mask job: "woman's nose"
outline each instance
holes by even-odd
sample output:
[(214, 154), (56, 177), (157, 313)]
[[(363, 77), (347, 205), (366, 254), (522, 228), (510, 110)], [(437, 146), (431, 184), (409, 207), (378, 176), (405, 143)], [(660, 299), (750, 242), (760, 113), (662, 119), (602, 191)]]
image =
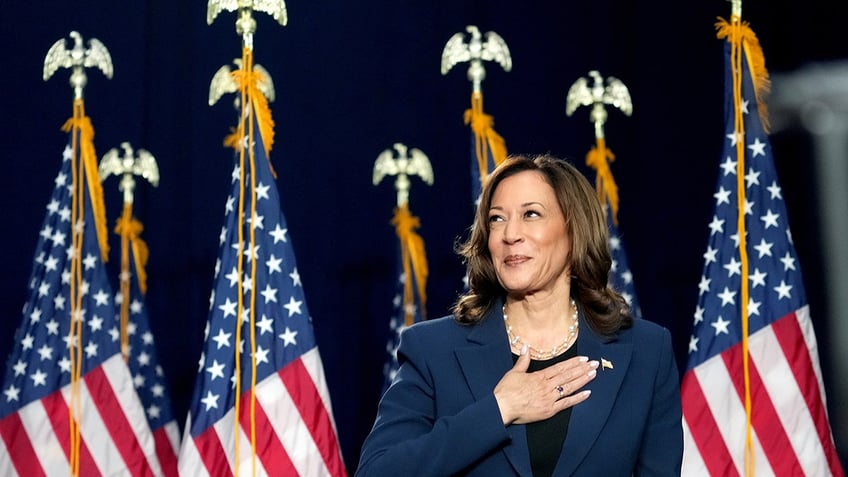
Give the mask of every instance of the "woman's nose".
[(503, 238), (505, 242), (510, 243), (514, 243), (519, 241), (523, 239), (523, 234), (522, 225), (520, 221), (512, 220), (508, 220), (505, 224), (503, 231)]

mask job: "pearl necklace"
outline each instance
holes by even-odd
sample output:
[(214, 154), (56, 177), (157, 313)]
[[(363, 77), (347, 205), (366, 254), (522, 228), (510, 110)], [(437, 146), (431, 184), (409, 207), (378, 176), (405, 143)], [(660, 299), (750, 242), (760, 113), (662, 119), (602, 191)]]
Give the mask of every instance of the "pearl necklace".
[(523, 341), (520, 336), (514, 334), (506, 312), (506, 303), (502, 308), (503, 316), (510, 346), (520, 351), (522, 347), (526, 345), (530, 354), (531, 358), (539, 360), (550, 359), (560, 354), (570, 348), (574, 341), (579, 328), (578, 311), (573, 298), (571, 298), (570, 305), (573, 310), (572, 323), (569, 327), (568, 335), (562, 343), (554, 346), (550, 350), (538, 349), (530, 344)]

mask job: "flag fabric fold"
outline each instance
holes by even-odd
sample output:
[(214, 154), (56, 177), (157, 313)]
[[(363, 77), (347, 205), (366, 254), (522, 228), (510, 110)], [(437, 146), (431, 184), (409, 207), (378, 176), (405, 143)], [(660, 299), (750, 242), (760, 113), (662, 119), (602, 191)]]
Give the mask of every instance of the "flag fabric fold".
[(146, 290), (146, 276), (145, 269), (148, 251), (146, 244), (140, 237), (142, 226), (131, 214), (131, 204), (125, 204), (123, 216), (119, 220), (115, 232), (122, 236), (122, 260), (122, 264), (121, 289), (116, 296), (116, 305), (120, 308), (122, 328), (124, 323), (123, 314), (127, 314), (126, 329), (121, 332), (126, 333), (127, 345), (127, 363), (133, 378), (133, 383), (142, 405), (154, 439), (156, 451), (164, 476), (177, 477), (177, 454), (179, 446), (179, 429), (173, 413), (164, 372), (160, 364), (144, 298)]
[[(179, 457), (180, 475), (261, 475), (346, 476), (339, 446), (330, 399), (289, 232), (258, 123), (251, 115), (257, 104), (243, 95), (241, 104), (247, 104), (239, 130), (244, 132), (240, 140), (231, 142), (237, 149), (230, 193), (225, 208), (225, 224), (219, 237), (220, 251), (215, 273), (204, 347)], [(249, 71), (251, 61), (242, 61)]]
[(396, 294), (393, 300), (393, 315), (390, 321), (390, 335), (387, 345), (388, 358), (384, 366), (384, 382), (382, 391), (384, 392), (392, 382), (399, 366), (397, 358), (397, 349), (399, 345), (401, 332), (407, 327), (426, 318), (426, 283), (428, 270), (423, 240), (415, 231), (420, 225), (419, 219), (411, 214), (405, 204), (396, 208), (393, 220), (398, 237)]
[(629, 305), (631, 313), (634, 317), (641, 318), (641, 311), (625, 248), (619, 231), (617, 215), (619, 207), (619, 200), (618, 189), (608, 163), (614, 160), (615, 156), (607, 146), (604, 137), (598, 137), (595, 144), (586, 155), (586, 164), (596, 170), (596, 190), (600, 201), (605, 209), (609, 235), (608, 241), (612, 260), (609, 281), (611, 287), (621, 294)]
[(768, 137), (758, 114), (762, 112), (757, 101), (767, 81), (762, 57), (752, 31), (736, 17), (720, 25), (720, 38), (727, 38), (725, 79), (726, 133), (703, 272), (699, 286), (699, 299), (688, 349), (689, 358), (681, 386), (685, 443), (682, 475), (837, 475), (844, 475), (831, 434), (815, 336), (797, 255), (793, 246), (783, 194), (778, 181)]
[(21, 325), (7, 363), (0, 399), (0, 475), (85, 475), (163, 475), (149, 425), (120, 350), (118, 317), (103, 258), (105, 245), (98, 231), (106, 230), (100, 214), (104, 211), (93, 145), (93, 131), (81, 100), (75, 100), (74, 118), (68, 122), (69, 139), (39, 236)]

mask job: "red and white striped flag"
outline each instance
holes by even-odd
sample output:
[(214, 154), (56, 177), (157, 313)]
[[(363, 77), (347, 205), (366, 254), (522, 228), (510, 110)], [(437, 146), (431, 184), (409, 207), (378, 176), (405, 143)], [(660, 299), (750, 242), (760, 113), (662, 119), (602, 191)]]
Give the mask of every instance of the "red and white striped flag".
[(746, 475), (808, 476), (844, 475), (831, 434), (815, 336), (799, 265), (789, 229), (787, 210), (775, 170), (770, 143), (761, 120), (759, 98), (768, 80), (761, 51), (753, 32), (734, 15), (730, 23), (720, 22), (719, 38), (726, 38), (726, 136), (712, 219), (693, 332), (690, 339), (688, 365), (681, 385), (685, 445), (682, 476), (723, 476)]
[(38, 240), (23, 318), (8, 360), (0, 398), (0, 476), (87, 475), (163, 475), (153, 437), (129, 370), (121, 354), (118, 316), (103, 259), (106, 255), (106, 223), (92, 139), (94, 132), (80, 98), (74, 103), (75, 115), (66, 125), (70, 137)]
[(273, 124), (267, 104), (256, 87), (257, 76), (251, 69), (252, 61), (246, 50), (238, 77), (245, 82), (241, 104), (246, 106), (238, 131), (227, 142), (236, 148), (231, 191), (226, 204), (225, 223), (219, 238), (220, 252), (212, 293), (204, 348), (179, 458), (179, 474), (189, 476), (267, 475), (272, 476), (346, 476), (335, 427), (330, 399), (290, 236), (268, 157), (273, 138)]

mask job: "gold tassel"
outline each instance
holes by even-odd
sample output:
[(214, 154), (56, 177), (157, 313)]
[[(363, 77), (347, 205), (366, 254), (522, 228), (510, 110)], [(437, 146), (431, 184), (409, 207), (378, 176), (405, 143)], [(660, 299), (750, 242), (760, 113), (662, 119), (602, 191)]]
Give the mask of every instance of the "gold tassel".
[(617, 215), (619, 204), (619, 199), (618, 190), (609, 166), (609, 162), (615, 161), (615, 156), (612, 151), (606, 148), (604, 138), (596, 138), (596, 145), (586, 154), (586, 164), (596, 170), (596, 189), (599, 200), (603, 206), (609, 204), (611, 208), (613, 223), (618, 226)]
[[(739, 41), (743, 47), (754, 86), (760, 120), (766, 133), (770, 130), (768, 110), (765, 100), (771, 89), (771, 83), (765, 63), (764, 53), (756, 35), (747, 22), (739, 22)], [(731, 23), (720, 17), (716, 23), (717, 39), (727, 39), (731, 42)]]
[(428, 267), (423, 239), (414, 231), (420, 227), (420, 220), (411, 214), (405, 204), (396, 208), (392, 223), (396, 228), (396, 232), (400, 241), (403, 266), (405, 276), (404, 297), (405, 325), (410, 326), (414, 321), (413, 307), (414, 303), (414, 298), (412, 286), (413, 276), (415, 281), (420, 299), (420, 308), (422, 319), (426, 319), (426, 283), (428, 275)]
[(106, 215), (103, 196), (103, 191), (98, 171), (97, 157), (93, 143), (94, 129), (89, 118), (85, 115), (83, 99), (74, 99), (74, 116), (63, 125), (62, 129), (65, 133), (77, 128), (80, 132), (80, 156), (84, 169), (84, 174), (88, 187), (94, 218), (97, 238), (100, 246), (102, 262), (107, 262), (109, 248), (106, 223)]
[[(131, 213), (123, 215), (117, 222), (114, 232), (122, 237), (127, 238), (132, 249), (138, 281), (140, 290), (142, 294), (146, 294), (147, 289), (146, 284), (146, 266), (149, 256), (149, 250), (144, 240), (139, 237), (143, 229), (143, 224), (133, 217)], [(126, 204), (124, 209), (131, 208), (131, 204)]]
[(489, 173), (488, 166), (488, 154), (491, 153), (495, 166), (500, 164), (506, 159), (507, 151), (504, 139), (492, 127), (494, 122), (492, 116), (488, 115), (483, 112), (483, 97), (481, 92), (474, 92), (472, 95), (472, 107), (464, 112), (464, 122), (466, 125), (470, 124), (471, 128), (475, 135), (476, 143), (476, 155), (478, 163), (481, 184), (484, 183)]
[[(265, 80), (264, 76), (259, 72), (254, 70), (246, 71), (240, 69), (232, 72), (234, 80), (240, 85), (244, 85), (247, 90), (247, 94), (256, 119), (261, 137), (262, 137), (266, 158), (268, 158), (272, 176), (276, 179), (277, 175), (273, 167), (270, 163), (270, 151), (272, 150), (275, 138), (275, 134), (274, 130), (275, 124), (266, 97), (262, 94), (257, 85), (261, 81)], [(232, 147), (238, 146), (238, 142), (231, 136), (238, 135), (235, 137), (244, 137), (244, 131), (235, 131), (225, 139), (225, 145)]]

